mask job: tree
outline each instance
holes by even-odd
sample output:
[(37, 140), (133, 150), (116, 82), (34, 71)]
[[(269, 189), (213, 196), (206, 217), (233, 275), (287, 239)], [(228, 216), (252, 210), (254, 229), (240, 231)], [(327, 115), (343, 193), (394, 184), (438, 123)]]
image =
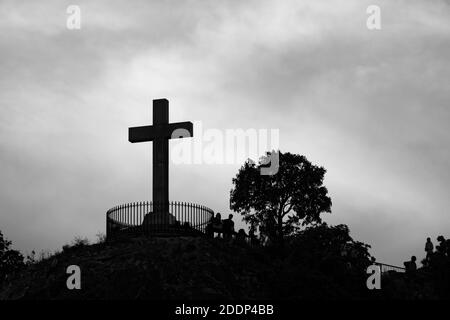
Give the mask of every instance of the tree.
[(24, 259), (22, 255), (19, 251), (14, 250), (10, 248), (11, 244), (11, 241), (8, 241), (3, 235), (0, 230), (0, 284), (4, 281), (8, 275), (18, 270), (24, 266)]
[(278, 268), (277, 272), (270, 280), (275, 296), (290, 299), (335, 299), (360, 298), (368, 297), (368, 291), (366, 285), (367, 275), (366, 271), (368, 266), (372, 264), (371, 256), (368, 251), (370, 246), (351, 238), (349, 228), (345, 225), (329, 226), (325, 223), (308, 227), (286, 240), (287, 253), (282, 265)]
[(309, 227), (295, 235), (292, 239), (291, 243), (290, 258), (299, 263), (303, 263), (328, 273), (338, 272), (340, 267), (354, 271), (358, 274), (365, 274), (367, 268), (371, 263), (371, 256), (369, 253), (370, 245), (352, 239), (348, 226), (343, 224), (335, 226), (329, 226), (325, 223), (313, 227)]
[[(320, 214), (324, 212), (331, 212), (331, 199), (327, 196), (328, 191), (323, 182), (326, 171), (323, 167), (312, 165), (304, 156), (295, 154), (278, 152), (279, 160), (279, 168), (277, 173), (272, 175), (261, 175), (261, 168), (267, 165), (265, 159), (260, 159), (258, 165), (250, 159), (241, 167), (237, 175), (233, 180), (233, 188), (230, 194), (231, 209), (243, 215), (244, 221), (258, 227), (262, 236), (267, 237), (272, 241), (282, 243), (285, 236), (299, 230), (301, 226), (305, 226), (322, 222)], [(272, 156), (271, 152), (266, 153), (268, 158)]]

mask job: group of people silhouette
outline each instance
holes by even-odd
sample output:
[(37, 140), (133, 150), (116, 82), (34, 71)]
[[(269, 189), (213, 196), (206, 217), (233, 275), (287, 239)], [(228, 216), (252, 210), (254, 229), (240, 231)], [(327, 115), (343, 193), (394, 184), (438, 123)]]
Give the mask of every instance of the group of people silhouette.
[(427, 241), (425, 246), (426, 256), (425, 263), (429, 262), (432, 258), (436, 256), (440, 256), (450, 258), (450, 239), (446, 239), (441, 235), (437, 237), (438, 244), (439, 243), (436, 247), (436, 251), (434, 251), (434, 246), (431, 240), (431, 238), (427, 238)]
[(238, 233), (235, 230), (235, 225), (233, 219), (233, 214), (229, 214), (228, 219), (222, 219), (221, 214), (219, 211), (216, 215), (211, 218), (206, 228), (206, 234), (211, 237), (215, 237), (216, 233), (218, 238), (222, 237), (225, 239), (230, 240), (234, 237), (238, 241), (244, 242), (248, 239), (248, 235), (246, 234), (244, 229), (239, 229)]
[(219, 238), (221, 235), (226, 239), (231, 239), (234, 234), (235, 234), (234, 227), (233, 215), (229, 213), (228, 219), (226, 219), (222, 220), (221, 213), (218, 212), (216, 215), (211, 218), (208, 224), (206, 229), (206, 233), (210, 236), (214, 237), (215, 233), (217, 233)]
[[(426, 256), (422, 263), (425, 267), (429, 266), (432, 259), (436, 257), (445, 257), (450, 258), (450, 239), (445, 239), (442, 235), (437, 237), (437, 241), (440, 244), (436, 246), (436, 251), (433, 243), (430, 237), (428, 237), (425, 244), (425, 248)], [(416, 262), (417, 260), (416, 256), (412, 256), (410, 261), (404, 262), (405, 269), (406, 273), (413, 273), (417, 270), (417, 266)]]

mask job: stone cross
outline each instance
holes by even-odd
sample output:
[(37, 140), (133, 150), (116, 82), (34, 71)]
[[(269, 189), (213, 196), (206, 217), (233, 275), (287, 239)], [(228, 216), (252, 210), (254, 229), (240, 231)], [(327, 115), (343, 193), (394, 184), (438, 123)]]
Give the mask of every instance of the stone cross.
[(153, 213), (157, 213), (164, 214), (169, 213), (169, 150), (168, 146), (169, 139), (193, 137), (193, 126), (192, 122), (169, 123), (169, 103), (167, 99), (158, 99), (153, 101), (153, 125), (129, 128), (129, 142), (134, 143), (153, 141), (153, 200), (154, 208)]

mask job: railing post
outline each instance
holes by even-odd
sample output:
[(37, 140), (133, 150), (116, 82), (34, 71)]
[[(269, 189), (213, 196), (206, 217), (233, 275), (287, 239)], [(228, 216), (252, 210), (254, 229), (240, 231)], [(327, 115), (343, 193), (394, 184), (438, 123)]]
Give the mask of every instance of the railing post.
[(194, 206), (195, 205), (191, 204), (191, 213), (193, 222), (193, 226), (192, 228), (195, 232), (196, 226), (196, 219)]
[(193, 205), (191, 204), (189, 205), (190, 209), (189, 208), (192, 224), (192, 229), (196, 230), (195, 229), (195, 216), (193, 212)]
[(199, 226), (199, 219), (197, 211), (197, 205), (193, 204), (194, 213), (195, 219), (196, 228), (194, 229), (198, 230)]
[[(133, 202), (130, 207), (129, 205), (125, 206), (124, 211), (124, 221), (126, 225), (129, 225), (129, 216), (133, 214), (132, 213), (134, 209), (134, 202)], [(129, 233), (129, 229), (127, 227), (127, 233)]]
[(129, 225), (129, 217), (132, 213), (133, 208), (128, 205), (125, 205), (124, 212), (124, 219), (125, 221), (123, 222), (127, 225)]
[(134, 226), (134, 218), (136, 214), (138, 209), (139, 209), (139, 202), (136, 202), (136, 206), (129, 216), (129, 222), (130, 228), (130, 232), (133, 233), (133, 227), (131, 226)]
[(181, 227), (183, 223), (180, 207), (180, 202), (177, 201), (176, 205), (177, 217), (177, 218), (180, 222), (180, 226), (179, 230), (181, 231)]
[(106, 214), (106, 240), (109, 240), (110, 233), (109, 216), (110, 210), (108, 210)]
[(185, 215), (183, 202), (181, 202), (179, 203), (180, 207), (180, 214), (182, 217), (182, 225), (184, 225), (185, 221)]
[(168, 207), (170, 208), (169, 213), (170, 213), (169, 217), (170, 219), (170, 214), (174, 219), (175, 220), (173, 225), (172, 226), (173, 229), (176, 225), (176, 221), (177, 221), (175, 216), (173, 212), (174, 210), (173, 211), (174, 206), (172, 205), (175, 204), (171, 201), (170, 200)]
[(147, 235), (147, 225), (146, 227), (147, 223), (148, 217), (146, 219), (146, 217), (149, 212), (149, 207), (150, 205), (148, 201), (146, 203), (146, 209), (145, 209), (142, 221), (143, 227), (142, 225), (143, 231), (143, 233), (146, 237)]

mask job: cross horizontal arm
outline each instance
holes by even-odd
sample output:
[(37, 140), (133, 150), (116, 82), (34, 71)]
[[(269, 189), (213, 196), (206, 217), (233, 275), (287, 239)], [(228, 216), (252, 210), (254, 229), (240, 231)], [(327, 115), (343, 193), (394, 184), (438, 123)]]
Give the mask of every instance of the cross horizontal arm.
[(180, 138), (193, 137), (193, 122), (181, 122), (170, 124), (147, 126), (135, 127), (129, 128), (129, 142), (134, 143), (145, 142), (152, 141), (158, 138), (173, 139)]

